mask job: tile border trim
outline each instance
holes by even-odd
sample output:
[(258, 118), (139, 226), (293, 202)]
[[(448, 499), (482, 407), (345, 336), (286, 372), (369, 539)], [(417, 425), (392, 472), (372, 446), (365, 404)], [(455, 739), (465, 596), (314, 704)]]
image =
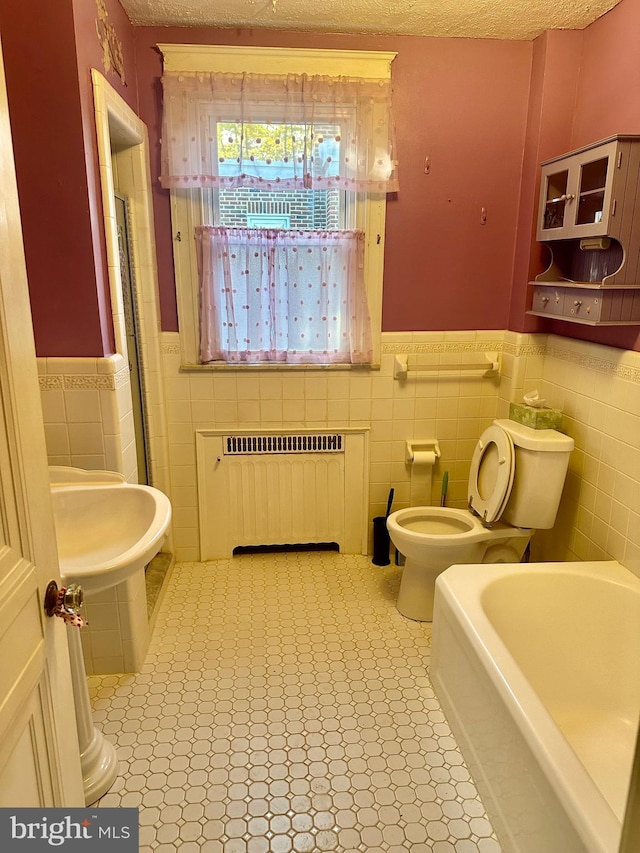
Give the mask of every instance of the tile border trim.
[(108, 374), (40, 374), (39, 379), (39, 386), (41, 391), (77, 390), (88, 391), (92, 390), (105, 391), (114, 391), (126, 385), (129, 377), (129, 368), (125, 367), (117, 372)]
[[(502, 335), (516, 337), (521, 340), (490, 339), (464, 340), (420, 340), (420, 336), (432, 337), (438, 333), (431, 332), (383, 333), (382, 354), (390, 355), (399, 354), (460, 354), (472, 352), (496, 352), (514, 357), (535, 356), (546, 356), (640, 384), (640, 353), (561, 338), (563, 345), (555, 344), (545, 336), (514, 333), (505, 330)], [(613, 353), (630, 353), (638, 358), (639, 367), (581, 352), (575, 348), (582, 346), (597, 346)], [(173, 356), (180, 355), (179, 333), (162, 333), (161, 349), (162, 355)], [(415, 340), (384, 340), (385, 336), (413, 336)], [(481, 333), (471, 331), (469, 336)], [(450, 333), (442, 332), (442, 337)]]
[(447, 353), (488, 352), (504, 352), (504, 342), (500, 341), (451, 342), (444, 341), (429, 343), (413, 342), (383, 343), (382, 348), (383, 354), (393, 354), (400, 353), (404, 354)]
[[(640, 368), (611, 361), (607, 359), (569, 349), (551, 346), (546, 349), (545, 354), (549, 357), (564, 361), (581, 367), (640, 384)], [(640, 362), (640, 352), (638, 358)]]

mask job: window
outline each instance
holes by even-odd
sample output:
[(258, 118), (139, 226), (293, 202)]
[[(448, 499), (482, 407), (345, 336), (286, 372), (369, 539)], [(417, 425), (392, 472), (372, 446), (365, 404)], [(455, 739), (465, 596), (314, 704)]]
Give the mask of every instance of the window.
[[(242, 186), (220, 189), (210, 195), (211, 207), (208, 224), (235, 227), (255, 227), (306, 229), (343, 229), (355, 226), (355, 202), (353, 194), (339, 188), (310, 190), (297, 188), (275, 191)], [(217, 144), (216, 153), (220, 173), (225, 176), (232, 175), (239, 152), (238, 138), (244, 133), (243, 144), (260, 177), (268, 181), (278, 178), (282, 181), (292, 180), (293, 166), (285, 154), (294, 147), (288, 140), (303, 137), (305, 127), (271, 121), (243, 126), (240, 122), (217, 121), (214, 132)], [(339, 147), (343, 132), (340, 125), (325, 123), (317, 128), (321, 135), (312, 143), (314, 158), (320, 163), (339, 162)]]
[[(161, 45), (165, 60), (165, 100), (172, 99), (172, 110), (192, 120), (192, 133), (179, 136), (166, 123), (162, 134), (176, 143), (176, 150), (163, 157), (163, 185), (171, 188), (174, 234), (181, 236), (174, 243), (182, 357), (183, 364), (342, 364), (378, 362), (386, 181), (395, 168), (376, 136), (377, 147), (362, 153), (366, 121), (377, 128), (389, 129), (387, 114), (380, 113), (372, 80), (388, 79), (392, 54)], [(334, 103), (321, 92), (305, 105), (310, 85), (320, 85), (306, 75), (327, 73), (344, 75), (361, 98), (344, 96), (336, 78), (329, 81), (338, 93)], [(188, 97), (174, 94), (166, 79), (172, 70), (191, 91)], [(210, 106), (206, 101), (208, 90), (227, 86), (231, 89)], [(254, 67), (272, 69), (278, 73), (253, 79)], [(284, 96), (279, 89), (292, 74), (296, 77)], [(242, 98), (233, 95), (238, 86), (243, 90)], [(356, 140), (362, 149), (354, 156)], [(205, 96), (197, 89), (204, 82)]]

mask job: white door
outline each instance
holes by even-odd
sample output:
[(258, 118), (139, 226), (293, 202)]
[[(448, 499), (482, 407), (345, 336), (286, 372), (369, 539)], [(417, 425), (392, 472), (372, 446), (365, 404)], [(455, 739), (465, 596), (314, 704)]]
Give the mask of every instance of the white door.
[(20, 221), (2, 55), (0, 46), (0, 807), (84, 807), (84, 800), (66, 635), (67, 627), (61, 619), (46, 617), (43, 606), (45, 588), (51, 578), (60, 583), (47, 472), (47, 462)]

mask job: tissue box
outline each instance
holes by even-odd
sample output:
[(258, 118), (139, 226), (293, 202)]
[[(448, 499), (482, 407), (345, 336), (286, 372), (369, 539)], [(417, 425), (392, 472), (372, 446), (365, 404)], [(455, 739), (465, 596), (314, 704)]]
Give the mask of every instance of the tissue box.
[(516, 403), (510, 403), (509, 412), (509, 418), (514, 421), (534, 429), (560, 429), (562, 420), (562, 411), (549, 408), (538, 408)]

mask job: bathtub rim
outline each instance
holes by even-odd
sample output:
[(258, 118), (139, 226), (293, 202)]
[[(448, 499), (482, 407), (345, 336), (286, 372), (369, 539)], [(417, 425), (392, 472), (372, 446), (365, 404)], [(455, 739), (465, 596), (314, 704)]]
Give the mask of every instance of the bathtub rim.
[[(500, 577), (527, 572), (561, 573), (582, 576), (586, 574), (605, 582), (640, 589), (640, 578), (616, 561), (586, 561), (573, 563), (567, 562), (460, 565), (452, 566), (439, 576), (436, 583), (436, 612), (434, 618), (434, 633), (437, 632), (438, 611), (447, 610), (446, 620), (450, 629), (455, 626), (478, 657), (484, 673), (508, 710), (515, 726), (538, 763), (551, 788), (560, 801), (577, 833), (590, 850), (608, 853), (618, 849), (622, 826), (621, 822), (533, 689), (482, 607), (481, 596), (487, 586)], [(444, 676), (440, 687), (448, 692)], [(432, 675), (434, 686), (441, 677)], [(474, 572), (470, 583), (470, 570)]]

